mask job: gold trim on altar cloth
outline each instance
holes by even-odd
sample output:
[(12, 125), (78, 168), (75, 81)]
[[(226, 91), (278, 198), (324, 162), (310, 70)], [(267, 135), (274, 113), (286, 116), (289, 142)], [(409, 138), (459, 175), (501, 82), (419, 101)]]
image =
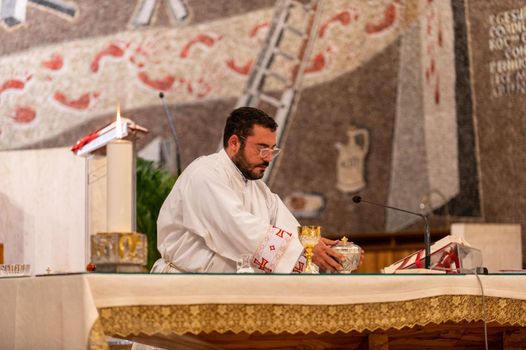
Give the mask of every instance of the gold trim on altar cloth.
[[(356, 331), (360, 332), (392, 329), (400, 329), (404, 327), (422, 326), (432, 323), (438, 324), (446, 322), (478, 321), (483, 320), (482, 298), (478, 296), (464, 295), (447, 295), (396, 302), (366, 303), (341, 305), (243, 304), (156, 305), (152, 306), (128, 306), (103, 308), (99, 309), (99, 320), (102, 327), (93, 327), (92, 337), (102, 330), (107, 336), (125, 337), (140, 333), (148, 335), (161, 334), (194, 334), (216, 332), (222, 333), (229, 332), (239, 333), (266, 332), (276, 333), (287, 332), (293, 334), (299, 332), (307, 333), (312, 332), (319, 334), (326, 332), (331, 333)], [(492, 297), (485, 297), (484, 304), (487, 322), (526, 326), (526, 300)]]

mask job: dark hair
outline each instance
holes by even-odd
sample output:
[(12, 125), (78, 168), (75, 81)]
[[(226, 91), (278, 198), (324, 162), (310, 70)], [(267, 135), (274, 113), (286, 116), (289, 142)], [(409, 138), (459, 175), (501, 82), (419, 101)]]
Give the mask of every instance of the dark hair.
[(226, 122), (223, 135), (223, 144), (225, 148), (227, 147), (229, 138), (234, 134), (242, 138), (241, 142), (244, 143), (244, 139), (253, 134), (253, 125), (259, 125), (272, 131), (276, 131), (278, 124), (265, 112), (256, 108), (250, 107), (241, 107), (232, 111)]

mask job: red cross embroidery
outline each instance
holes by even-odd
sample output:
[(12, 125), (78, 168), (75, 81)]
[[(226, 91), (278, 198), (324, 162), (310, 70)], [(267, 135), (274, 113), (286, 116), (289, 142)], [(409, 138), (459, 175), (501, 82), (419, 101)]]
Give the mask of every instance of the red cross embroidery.
[(267, 265), (269, 261), (264, 258), (260, 259), (262, 260), (260, 261), (256, 258), (254, 258), (253, 264), (256, 265), (257, 268), (265, 272), (272, 272), (272, 269), (269, 268), (265, 265)]
[(275, 228), (279, 230), (278, 231), (275, 235), (281, 238), (283, 238), (284, 233), (286, 233), (290, 238), (292, 235), (292, 234), (282, 229), (280, 229), (276, 227)]
[(268, 248), (272, 251), (274, 251), (276, 249), (274, 245), (272, 245)]
[(292, 272), (295, 273), (299, 273), (303, 272), (304, 268), (304, 263), (302, 261), (298, 261), (298, 262), (294, 268), (293, 268)]

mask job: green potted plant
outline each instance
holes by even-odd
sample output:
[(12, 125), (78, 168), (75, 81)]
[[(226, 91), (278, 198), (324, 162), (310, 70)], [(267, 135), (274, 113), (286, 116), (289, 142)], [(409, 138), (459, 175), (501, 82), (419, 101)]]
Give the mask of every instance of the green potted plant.
[(156, 224), (158, 215), (161, 207), (165, 199), (176, 181), (177, 177), (156, 165), (154, 162), (145, 160), (141, 158), (137, 158), (136, 169), (136, 178), (137, 190), (136, 207), (137, 228), (138, 232), (143, 233), (147, 236), (148, 248), (148, 262), (147, 267), (149, 271), (157, 259), (161, 257), (157, 249), (157, 243)]

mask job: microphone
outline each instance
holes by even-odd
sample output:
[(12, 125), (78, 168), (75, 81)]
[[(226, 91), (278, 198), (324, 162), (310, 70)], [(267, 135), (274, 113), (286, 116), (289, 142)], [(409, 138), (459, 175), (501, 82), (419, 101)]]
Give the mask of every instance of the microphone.
[(411, 214), (416, 215), (420, 217), (424, 220), (425, 226), (424, 242), (425, 248), (425, 268), (430, 270), (430, 236), (429, 225), (428, 221), (427, 216), (419, 213), (399, 208), (394, 207), (365, 200), (360, 196), (353, 196), (353, 202), (358, 204), (362, 202), (368, 203), (377, 206), (395, 210)]
[(181, 173), (181, 169), (180, 148), (179, 143), (176, 131), (174, 119), (164, 99), (164, 93), (160, 91), (159, 96), (160, 100), (161, 99), (169, 125), (175, 144), (176, 148), (176, 159), (177, 175), (179, 176)]

